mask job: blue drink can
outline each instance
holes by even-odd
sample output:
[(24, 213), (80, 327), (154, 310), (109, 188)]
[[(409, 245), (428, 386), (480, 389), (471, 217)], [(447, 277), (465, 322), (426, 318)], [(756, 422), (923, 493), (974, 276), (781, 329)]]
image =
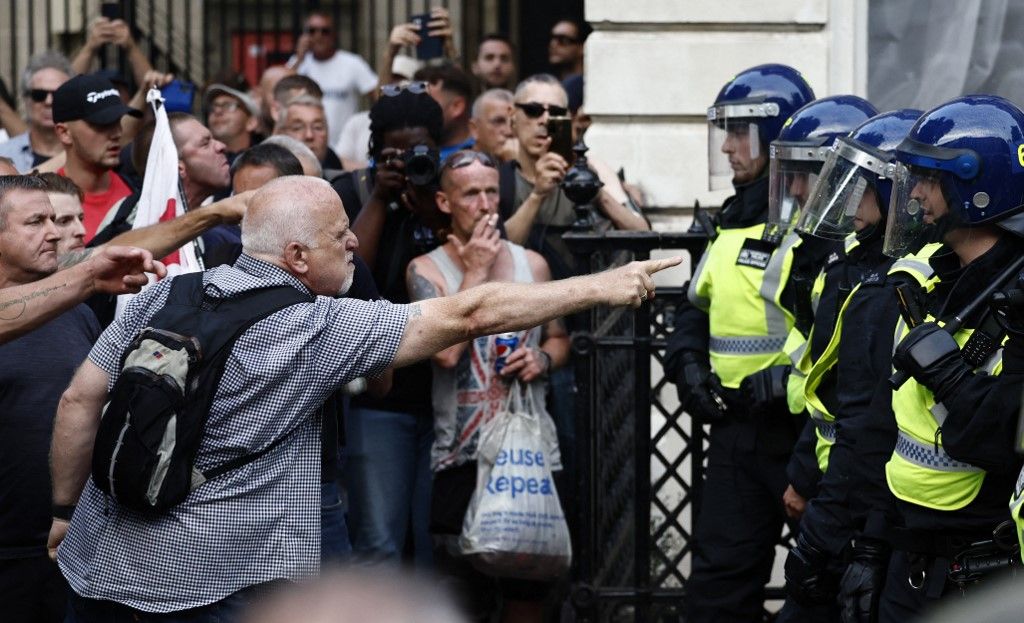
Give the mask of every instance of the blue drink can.
[(496, 354), (495, 367), (496, 371), (500, 373), (505, 366), (507, 359), (517, 348), (519, 341), (518, 333), (513, 332), (497, 334), (495, 340)]

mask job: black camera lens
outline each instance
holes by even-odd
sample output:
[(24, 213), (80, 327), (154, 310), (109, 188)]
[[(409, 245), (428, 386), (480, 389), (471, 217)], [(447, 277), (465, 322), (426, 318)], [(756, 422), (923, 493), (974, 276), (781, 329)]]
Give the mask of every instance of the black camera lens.
[(440, 165), (438, 152), (424, 145), (417, 145), (402, 154), (402, 159), (405, 165), (405, 174), (410, 183), (415, 186), (427, 186), (436, 181), (439, 171)]

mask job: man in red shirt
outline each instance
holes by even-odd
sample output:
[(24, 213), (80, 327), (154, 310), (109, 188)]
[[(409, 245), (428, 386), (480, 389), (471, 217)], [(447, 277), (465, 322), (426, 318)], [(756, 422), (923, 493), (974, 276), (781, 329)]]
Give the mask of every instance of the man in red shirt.
[(117, 90), (108, 79), (97, 74), (77, 75), (57, 89), (53, 96), (53, 115), (56, 133), (66, 151), (66, 165), (57, 172), (71, 179), (84, 191), (83, 207), (86, 243), (92, 238), (109, 210), (133, 191), (130, 187), (113, 169), (118, 166), (122, 135), (121, 120), (124, 115), (141, 116), (142, 112), (131, 108), (123, 103)]

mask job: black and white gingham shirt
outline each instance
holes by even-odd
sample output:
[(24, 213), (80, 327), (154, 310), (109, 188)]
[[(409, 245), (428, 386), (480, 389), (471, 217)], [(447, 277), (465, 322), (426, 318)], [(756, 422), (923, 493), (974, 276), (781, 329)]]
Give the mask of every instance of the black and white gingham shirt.
[[(80, 500), (67, 537), (59, 549), (59, 565), (72, 588), (83, 597), (114, 601), (143, 611), (171, 612), (209, 604), (245, 587), (275, 579), (305, 577), (318, 571), (320, 540), (320, 421), (317, 409), (330, 394), (353, 378), (376, 374), (392, 363), (407, 321), (407, 306), (321, 297), (310, 303), (290, 306), (257, 323), (239, 338), (227, 363), (210, 412), (195, 466), (202, 470), (265, 447), (294, 430), (284, 442), (255, 461), (201, 485), (180, 505), (158, 517), (148, 517), (120, 507), (88, 481)], [(171, 280), (165, 280), (133, 299), (123, 316), (104, 332), (88, 357), (110, 375), (110, 388), (117, 379), (122, 352), (165, 302)], [(270, 284), (288, 284), (309, 293), (297, 279), (278, 268), (243, 254), (233, 267), (223, 266), (207, 272), (203, 281), (230, 295)]]

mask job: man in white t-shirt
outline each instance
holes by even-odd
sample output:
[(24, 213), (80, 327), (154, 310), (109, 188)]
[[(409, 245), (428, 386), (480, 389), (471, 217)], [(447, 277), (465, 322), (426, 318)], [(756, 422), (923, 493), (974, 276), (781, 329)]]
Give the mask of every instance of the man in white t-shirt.
[(357, 111), (359, 95), (372, 93), (378, 82), (377, 75), (361, 57), (354, 53), (337, 49), (333, 20), (327, 13), (311, 12), (307, 18), (303, 35), (299, 38), (295, 55), (288, 62), (288, 67), (294, 67), (299, 74), (308, 76), (317, 82), (323, 90), (323, 101), (328, 122), (329, 137), (328, 145), (335, 144), (348, 118)]

